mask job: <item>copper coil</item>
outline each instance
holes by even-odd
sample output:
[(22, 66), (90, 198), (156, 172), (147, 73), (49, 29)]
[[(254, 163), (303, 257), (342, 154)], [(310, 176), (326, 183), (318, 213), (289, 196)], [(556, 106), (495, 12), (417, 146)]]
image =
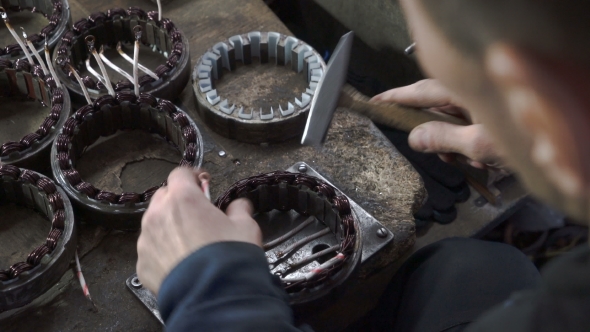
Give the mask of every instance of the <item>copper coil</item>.
[(175, 26), (173, 22), (169, 19), (165, 18), (162, 18), (161, 23), (161, 24), (166, 30), (170, 30), (175, 28)]
[(52, 76), (48, 76), (45, 80), (46, 84), (52, 89), (56, 89), (57, 87), (56, 81), (55, 80)]
[(48, 199), (50, 204), (53, 208), (54, 211), (65, 208), (64, 207), (64, 203), (62, 198), (60, 194), (56, 192), (52, 194), (50, 194), (48, 195)]
[(35, 33), (35, 34), (28, 36), (28, 39), (34, 44), (36, 44), (43, 40), (43, 39), (39, 34)]
[(62, 131), (63, 134), (69, 136), (73, 136), (74, 133), (76, 128), (79, 124), (79, 122), (76, 118), (72, 117), (69, 117), (64, 124)]
[(47, 178), (43, 177), (38, 180), (36, 184), (37, 187), (42, 190), (47, 194), (51, 194), (55, 193), (57, 189), (55, 185), (52, 181)]
[(3, 144), (1, 149), (0, 156), (7, 156), (15, 152), (22, 151), (25, 147), (22, 143), (18, 142), (10, 141)]
[(71, 141), (71, 137), (64, 134), (59, 134), (56, 139), (56, 143), (57, 151), (60, 152), (68, 152), (69, 150), (69, 145)]
[(147, 18), (153, 21), (158, 22), (158, 18), (159, 14), (158, 11), (151, 11), (147, 12)]
[(151, 94), (141, 93), (138, 100), (140, 104), (146, 104), (152, 107), (156, 107), (157, 103), (157, 99), (152, 95)]
[(94, 103), (94, 108), (97, 110), (101, 109), (104, 106), (108, 105), (112, 106), (116, 106), (118, 103), (116, 99), (113, 96), (109, 95), (103, 95), (96, 99)]
[(40, 126), (37, 132), (41, 135), (43, 136), (47, 135), (54, 125), (55, 125), (56, 121), (53, 119), (49, 117), (44, 120), (44, 121)]
[(173, 120), (178, 123), (181, 128), (190, 125), (190, 123), (187, 117), (183, 113), (177, 112), (173, 114)]
[(323, 183), (318, 183), (318, 184), (313, 190), (324, 195), (325, 197), (330, 198), (334, 197), (335, 193), (334, 189), (333, 187), (322, 182)]
[(52, 220), (52, 227), (62, 230), (65, 226), (65, 222), (66, 218), (65, 210), (61, 209), (63, 210), (56, 210), (54, 214)]
[(50, 25), (57, 26), (59, 22), (61, 14), (55, 13), (48, 19)]
[(33, 66), (32, 73), (35, 76), (42, 78), (45, 76), (41, 67), (39, 66)]
[(175, 105), (171, 102), (167, 100), (161, 98), (158, 104), (158, 108), (172, 116), (176, 111), (176, 109)]
[(179, 167), (191, 167), (193, 166), (193, 162), (187, 160), (183, 158), (180, 162), (179, 165)]
[(142, 9), (138, 7), (130, 7), (127, 11), (128, 15), (131, 16), (136, 16), (141, 19), (145, 19), (147, 17), (147, 13)]
[(51, 251), (49, 247), (45, 244), (42, 244), (42, 245), (38, 247), (31, 252), (27, 258), (26, 262), (31, 265), (33, 266), (37, 266), (41, 261), (44, 256)]
[(40, 178), (39, 177), (36, 173), (29, 170), (23, 170), (25, 171), (21, 172), (20, 177), (24, 182), (35, 185)]
[(174, 53), (170, 55), (166, 63), (166, 64), (169, 68), (173, 68), (178, 62), (180, 58), (180, 55), (175, 53)]
[(75, 33), (71, 30), (70, 30), (66, 32), (62, 38), (62, 42), (63, 41), (67, 43), (71, 43), (75, 37)]
[(63, 171), (64, 176), (69, 183), (73, 186), (75, 186), (81, 182), (82, 180), (80, 175), (78, 171), (74, 169), (71, 169)]
[(3, 70), (7, 68), (12, 68), (13, 66), (13, 62), (7, 59), (0, 59), (0, 70)]
[(123, 17), (127, 17), (127, 11), (122, 8), (115, 8), (107, 10), (107, 17), (112, 18), (113, 18), (117, 16)]
[(8, 165), (4, 164), (6, 165), (0, 165), (0, 176), (7, 176), (12, 178), (13, 180), (17, 180), (20, 174), (21, 173), (19, 168), (12, 165)]
[(62, 230), (55, 228), (53, 229), (52, 229), (48, 236), (46, 240), (46, 244), (49, 249), (53, 251), (54, 250), (56, 246), (58, 241), (62, 234)]
[(134, 88), (134, 84), (131, 82), (127, 80), (121, 80), (115, 84), (115, 89), (116, 91), (127, 90), (125, 89), (131, 90)]
[(41, 28), (40, 34), (43, 38), (47, 38), (55, 28), (55, 25), (50, 24), (53, 22), (49, 22), (51, 23), (45, 27), (42, 30)]
[(195, 129), (191, 126), (187, 126), (183, 128), (182, 129), (186, 144), (193, 143), (197, 143), (197, 135)]
[(21, 139), (20, 143), (24, 145), (27, 148), (31, 146), (34, 142), (42, 138), (39, 134), (35, 133), (29, 133)]
[(172, 48), (172, 53), (176, 54), (180, 56), (182, 53), (184, 49), (182, 42), (177, 42), (179, 43), (175, 43), (173, 49)]
[(82, 122), (87, 114), (94, 112), (94, 108), (93, 105), (84, 105), (84, 106), (80, 108), (75, 112), (73, 116), (77, 121)]
[(69, 153), (67, 152), (58, 152), (57, 157), (60, 169), (65, 170), (70, 168), (70, 162)]
[(9, 269), (9, 274), (11, 279), (16, 277), (22, 273), (29, 270), (33, 268), (34, 267), (29, 264), (24, 262), (18, 262), (20, 263), (13, 264)]
[(142, 196), (141, 199), (142, 202), (146, 202), (150, 200), (160, 187), (161, 186), (154, 186), (144, 191), (141, 196)]
[(99, 191), (95, 198), (96, 200), (110, 202), (108, 203), (115, 204), (118, 202), (119, 196), (111, 192), (101, 191)]
[(184, 159), (192, 163), (195, 161), (197, 154), (197, 149), (195, 144), (193, 143), (189, 143), (186, 148), (184, 152)]
[(118, 203), (122, 204), (131, 203), (139, 203), (141, 200), (141, 195), (136, 193), (125, 192), (127, 193), (122, 193), (118, 200)]
[(96, 88), (100, 90), (105, 89), (106, 89), (106, 87), (102, 82), (98, 81), (97, 83), (96, 81)]
[(19, 70), (30, 72), (31, 70), (31, 64), (25, 59), (17, 59), (15, 63), (15, 68)]
[(15, 55), (21, 51), (21, 49), (19, 45), (17, 44), (12, 44), (14, 45), (9, 45), (5, 47), (6, 53), (8, 54)]
[(63, 96), (63, 92), (60, 88), (52, 90), (52, 103), (57, 103), (62, 104), (64, 101)]
[(116, 95), (117, 100), (120, 102), (129, 102), (134, 103), (137, 101), (137, 97), (133, 92), (127, 91), (121, 91), (123, 92), (118, 92)]
[(97, 82), (94, 79), (89, 76), (86, 76), (82, 78), (82, 81), (85, 87), (90, 88), (94, 88), (97, 86)]
[(54, 103), (51, 107), (51, 111), (49, 117), (53, 119), (54, 120), (58, 121), (61, 115), (61, 113), (63, 109), (63, 104), (61, 103)]
[(350, 215), (351, 213), (351, 209), (350, 204), (348, 200), (345, 196), (340, 195), (333, 197), (333, 204), (340, 213), (340, 214), (345, 215)]
[(90, 15), (89, 18), (90, 21), (95, 24), (103, 22), (107, 17), (106, 13), (98, 12)]
[(91, 184), (87, 182), (81, 182), (75, 186), (76, 189), (90, 198), (95, 198), (99, 190), (97, 189)]
[(141, 86), (143, 86), (147, 84), (151, 83), (155, 81), (155, 79), (148, 75), (144, 75), (140, 77), (139, 76), (138, 83)]
[(80, 20), (76, 21), (73, 25), (73, 30), (79, 34), (86, 30), (90, 29), (92, 27), (92, 23), (86, 18), (81, 18)]
[(299, 185), (303, 185), (311, 189), (315, 188), (317, 185), (317, 181), (316, 181), (312, 178), (305, 176), (297, 175), (296, 180), (295, 178), (294, 184)]
[(161, 77), (170, 70), (166, 65), (160, 65), (155, 69), (154, 73), (159, 77)]

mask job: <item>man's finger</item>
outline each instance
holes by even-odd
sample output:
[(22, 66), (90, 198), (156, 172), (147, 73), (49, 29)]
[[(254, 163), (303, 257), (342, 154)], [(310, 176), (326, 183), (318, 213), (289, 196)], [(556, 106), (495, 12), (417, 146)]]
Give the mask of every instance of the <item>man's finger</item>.
[(168, 178), (168, 189), (171, 191), (175, 191), (179, 189), (183, 189), (190, 188), (199, 189), (198, 182), (198, 176), (200, 172), (192, 168), (186, 167), (176, 167), (170, 174)]
[(390, 90), (375, 96), (370, 100), (373, 102), (381, 102), (396, 103), (414, 107), (443, 107), (452, 104), (450, 94), (447, 89), (442, 86), (438, 81), (430, 79), (417, 82), (411, 85)]
[(232, 220), (242, 220), (247, 218), (251, 218), (254, 211), (252, 203), (248, 199), (240, 198), (230, 203), (226, 210), (226, 215)]
[(485, 134), (481, 125), (461, 126), (440, 122), (429, 122), (417, 127), (410, 133), (409, 140), (409, 144), (415, 151), (430, 153), (459, 153), (475, 161), (486, 163), (490, 159), (495, 157), (492, 143)]

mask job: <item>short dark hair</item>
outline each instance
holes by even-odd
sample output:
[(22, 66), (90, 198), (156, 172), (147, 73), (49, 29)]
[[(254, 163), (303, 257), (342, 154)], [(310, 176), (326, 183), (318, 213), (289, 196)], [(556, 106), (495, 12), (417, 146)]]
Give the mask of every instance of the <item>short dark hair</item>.
[(507, 41), (529, 49), (561, 57), (567, 54), (569, 58), (574, 58), (583, 63), (590, 63), (590, 1), (584, 0), (420, 0), (427, 13), (448, 38), (459, 50), (477, 55), (489, 44), (496, 41)]

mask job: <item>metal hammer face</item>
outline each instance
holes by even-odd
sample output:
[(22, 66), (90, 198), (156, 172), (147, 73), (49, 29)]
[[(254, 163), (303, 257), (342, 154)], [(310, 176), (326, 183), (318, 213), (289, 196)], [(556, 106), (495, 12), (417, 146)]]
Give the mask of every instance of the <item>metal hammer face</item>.
[(332, 120), (334, 112), (338, 104), (342, 88), (346, 80), (350, 55), (354, 34), (352, 31), (342, 36), (334, 51), (332, 56), (329, 62), (325, 73), (319, 82), (312, 100), (309, 114), (302, 139), (301, 144), (306, 145), (320, 145), (325, 141), (326, 135)]

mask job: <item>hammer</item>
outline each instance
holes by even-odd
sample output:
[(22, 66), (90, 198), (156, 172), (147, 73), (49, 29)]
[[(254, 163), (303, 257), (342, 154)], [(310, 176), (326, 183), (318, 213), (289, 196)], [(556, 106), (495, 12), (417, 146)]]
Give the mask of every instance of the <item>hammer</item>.
[(345, 84), (354, 32), (350, 32), (342, 36), (335, 49), (324, 74), (318, 84), (311, 103), (310, 113), (307, 120), (301, 143), (305, 145), (321, 145), (324, 141), (335, 111), (336, 107), (345, 107), (364, 115), (377, 123), (410, 133), (418, 125), (432, 121), (440, 121), (460, 125), (466, 125), (465, 120), (446, 114), (429, 110), (409, 107), (398, 104), (378, 104), (369, 102), (369, 98), (358, 91), (352, 86)]

